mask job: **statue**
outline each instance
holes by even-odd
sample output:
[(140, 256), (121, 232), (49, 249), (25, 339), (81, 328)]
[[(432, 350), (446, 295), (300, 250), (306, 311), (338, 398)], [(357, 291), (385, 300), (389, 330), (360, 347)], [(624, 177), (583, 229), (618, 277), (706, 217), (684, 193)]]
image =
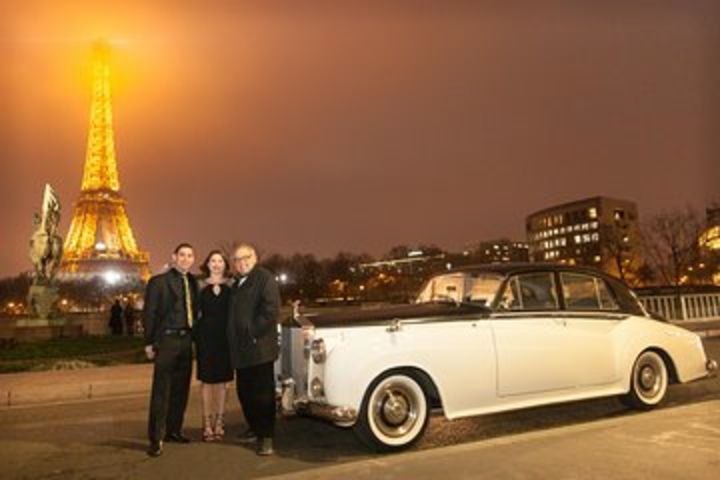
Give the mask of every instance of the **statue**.
[(43, 197), (43, 201), (41, 214), (34, 214), (33, 221), (34, 229), (29, 242), (29, 255), (34, 268), (34, 274), (33, 281), (28, 294), (28, 304), (36, 316), (42, 319), (48, 319), (58, 298), (58, 289), (54, 282), (54, 278), (61, 261), (63, 248), (61, 236), (57, 233), (60, 220), (61, 205), (57, 195), (50, 185), (46, 184)]

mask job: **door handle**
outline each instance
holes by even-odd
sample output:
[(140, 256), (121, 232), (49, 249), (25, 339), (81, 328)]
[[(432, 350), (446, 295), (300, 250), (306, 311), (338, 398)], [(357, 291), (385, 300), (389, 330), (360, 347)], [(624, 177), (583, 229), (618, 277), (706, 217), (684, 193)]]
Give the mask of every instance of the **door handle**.
[(386, 329), (386, 331), (392, 333), (397, 332), (401, 329), (401, 324), (399, 319), (393, 319), (390, 324)]

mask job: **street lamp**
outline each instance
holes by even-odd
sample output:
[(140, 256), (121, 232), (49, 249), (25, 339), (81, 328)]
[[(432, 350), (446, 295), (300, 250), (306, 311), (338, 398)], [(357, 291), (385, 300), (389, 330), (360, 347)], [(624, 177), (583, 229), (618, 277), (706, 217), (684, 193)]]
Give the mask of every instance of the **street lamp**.
[(114, 285), (118, 283), (121, 279), (121, 275), (117, 272), (113, 270), (109, 270), (105, 272), (104, 272), (102, 276), (105, 282), (109, 285)]

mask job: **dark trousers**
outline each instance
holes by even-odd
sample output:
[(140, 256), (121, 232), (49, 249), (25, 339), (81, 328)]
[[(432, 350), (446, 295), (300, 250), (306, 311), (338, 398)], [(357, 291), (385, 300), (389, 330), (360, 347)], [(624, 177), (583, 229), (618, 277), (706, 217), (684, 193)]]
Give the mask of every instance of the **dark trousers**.
[(148, 434), (151, 442), (162, 441), (166, 433), (181, 433), (184, 415), (188, 400), (192, 369), (192, 344), (190, 335), (178, 336), (169, 334), (161, 339), (155, 359), (149, 417)]
[(274, 370), (274, 362), (269, 362), (236, 370), (236, 385), (238, 397), (249, 427), (259, 438), (274, 438), (276, 408)]

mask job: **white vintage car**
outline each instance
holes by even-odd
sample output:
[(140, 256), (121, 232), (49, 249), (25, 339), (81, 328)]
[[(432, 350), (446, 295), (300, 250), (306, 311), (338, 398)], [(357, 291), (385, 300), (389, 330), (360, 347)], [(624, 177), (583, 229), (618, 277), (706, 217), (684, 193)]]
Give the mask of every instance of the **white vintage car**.
[(340, 426), (353, 428), (360, 438), (374, 450), (389, 451), (406, 448), (419, 439), (425, 430), (431, 409), (440, 408), (448, 419), (614, 395), (633, 408), (649, 409), (661, 403), (670, 383), (683, 383), (706, 377), (718, 367), (715, 361), (707, 359), (699, 335), (650, 316), (622, 282), (592, 269), (552, 265), (522, 264), (518, 265), (488, 265), (455, 270), (432, 278), (420, 293), (415, 304), (337, 314), (311, 316), (295, 315), (295, 326), (283, 328), (282, 408), (327, 419)]

